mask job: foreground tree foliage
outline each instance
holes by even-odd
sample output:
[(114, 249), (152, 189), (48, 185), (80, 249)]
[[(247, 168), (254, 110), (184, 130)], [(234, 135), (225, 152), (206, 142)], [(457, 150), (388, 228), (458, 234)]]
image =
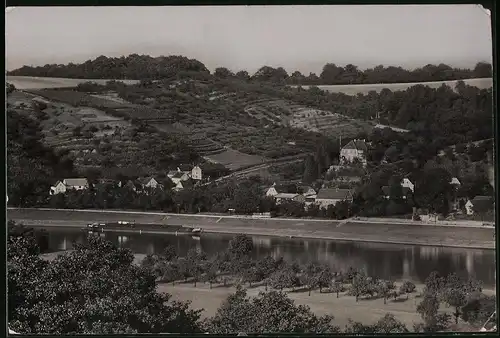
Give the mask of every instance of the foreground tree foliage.
[(49, 262), (41, 259), (37, 254), (36, 244), (28, 237), (10, 237), (8, 247), (8, 265), (9, 327), (15, 331), (28, 334), (108, 334), (177, 332), (182, 333), (199, 332), (200, 311), (190, 310), (187, 303), (170, 301), (170, 295), (156, 293), (155, 277), (146, 270), (132, 264), (133, 256), (129, 250), (116, 248), (112, 244), (97, 237), (90, 237), (87, 245), (77, 245), (74, 251), (60, 256)]
[(301, 305), (297, 305), (282, 292), (273, 291), (266, 293), (260, 293), (257, 297), (251, 298), (247, 297), (246, 291), (240, 288), (225, 301), (218, 310), (215, 316), (207, 321), (206, 325), (209, 332), (216, 334), (227, 334), (240, 332), (255, 333), (276, 333), (280, 332), (299, 333), (339, 333), (339, 328), (332, 325), (333, 316), (325, 316), (319, 317), (313, 314), (307, 306)]

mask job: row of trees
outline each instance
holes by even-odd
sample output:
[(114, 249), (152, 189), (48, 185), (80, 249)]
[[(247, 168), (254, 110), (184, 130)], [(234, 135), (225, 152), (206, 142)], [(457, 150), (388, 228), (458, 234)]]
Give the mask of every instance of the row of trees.
[[(445, 64), (433, 65), (429, 64), (423, 67), (410, 70), (392, 66), (386, 67), (382, 65), (361, 71), (357, 66), (350, 64), (343, 67), (330, 62), (324, 66), (319, 76), (313, 73), (306, 75), (296, 71), (289, 75), (283, 67), (274, 68), (269, 66), (263, 66), (251, 77), (247, 71), (240, 71), (235, 74), (228, 69), (223, 67), (216, 68), (213, 74), (214, 77), (224, 79), (233, 78), (246, 81), (272, 82), (286, 84), (321, 85), (350, 84), (396, 83), (439, 81), (474, 78), (487, 78), (492, 76), (492, 67), (490, 63), (480, 62), (472, 69), (463, 69), (453, 68)], [(89, 60), (84, 63), (63, 65), (51, 64), (35, 67), (27, 66), (8, 72), (8, 75), (21, 76), (56, 77), (107, 79), (158, 79), (174, 77), (180, 73), (203, 74), (209, 80), (210, 74), (206, 67), (199, 61), (181, 56), (153, 57), (142, 55), (133, 54), (126, 57), (112, 58), (101, 56), (93, 60)]]
[[(86, 245), (76, 245), (74, 250), (49, 261), (40, 258), (36, 240), (29, 231), (17, 231), (15, 224), (9, 226), (8, 249), (8, 321), (10, 330), (26, 334), (81, 334), (186, 333), (206, 332), (218, 334), (281, 332), (310, 333), (339, 333), (343, 330), (333, 324), (333, 316), (316, 316), (307, 306), (297, 305), (281, 291), (262, 292), (256, 297), (249, 298), (241, 286), (225, 300), (214, 316), (200, 321), (201, 311), (189, 309), (189, 303), (172, 301), (169, 294), (156, 293), (156, 280), (171, 275), (175, 265), (183, 272), (176, 278), (209, 281), (221, 277), (224, 269), (246, 283), (251, 281), (250, 275), (289, 276), (293, 279), (306, 280), (307, 285), (323, 288), (334, 288), (335, 281), (350, 281), (351, 294), (368, 294), (371, 287), (378, 285), (375, 292), (385, 295), (390, 283), (377, 282), (352, 269), (343, 274), (336, 275), (325, 268), (311, 264), (302, 269), (295, 264), (288, 264), (281, 259), (275, 260), (270, 257), (257, 261), (251, 259), (252, 242), (247, 236), (237, 236), (231, 242), (227, 250), (209, 259), (201, 252), (190, 251), (185, 257), (178, 257), (172, 248), (167, 248), (160, 257), (148, 256), (140, 267), (133, 264), (133, 256), (129, 249), (121, 249), (98, 237), (90, 236)], [(436, 304), (442, 300), (454, 307), (462, 318), (472, 323), (481, 322), (495, 304), (495, 298), (471, 296), (474, 290), (480, 294), (480, 286), (474, 281), (464, 281), (452, 274), (445, 279), (433, 273), (426, 281), (424, 297), (417, 310), (425, 321), (414, 329), (430, 332), (447, 328), (450, 317), (437, 313)], [(410, 331), (390, 313), (371, 326), (351, 321), (343, 331), (348, 333), (400, 333)], [(276, 289), (289, 288), (289, 277), (282, 278), (272, 277), (269, 286)], [(407, 294), (415, 291), (415, 285), (406, 281), (397, 292)], [(465, 304), (462, 299), (461, 293), (466, 294)], [(221, 265), (213, 266), (218, 261)]]

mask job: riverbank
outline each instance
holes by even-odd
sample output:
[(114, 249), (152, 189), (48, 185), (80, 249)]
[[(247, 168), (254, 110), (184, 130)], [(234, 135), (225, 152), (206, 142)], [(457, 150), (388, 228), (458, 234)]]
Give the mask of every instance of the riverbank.
[[(417, 245), (483, 249), (495, 249), (494, 228), (490, 227), (468, 227), (436, 226), (428, 224), (368, 222), (364, 220), (347, 220), (343, 221), (303, 219), (255, 219), (230, 216), (200, 215), (188, 215), (159, 213), (112, 211), (82, 210), (13, 209), (8, 209), (6, 218), (32, 226), (49, 227), (85, 227), (88, 222), (105, 222), (134, 221), (138, 223), (163, 225), (180, 226), (191, 228), (200, 227), (207, 233), (234, 234), (242, 233), (252, 235), (297, 238), (319, 239), (337, 241), (372, 242), (394, 244)], [(146, 233), (166, 233), (162, 228), (156, 229), (135, 229)]]

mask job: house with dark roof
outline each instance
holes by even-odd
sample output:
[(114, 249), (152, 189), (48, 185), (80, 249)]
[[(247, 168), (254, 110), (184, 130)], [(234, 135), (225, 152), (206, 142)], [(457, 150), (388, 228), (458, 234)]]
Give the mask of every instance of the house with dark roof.
[(494, 198), (490, 196), (477, 196), (472, 199), (473, 200), (468, 200), (465, 206), (466, 211), (467, 215), (471, 215), (475, 214), (478, 210), (482, 210), (486, 211), (491, 210), (494, 208)]
[(328, 188), (324, 188), (319, 191), (316, 197), (315, 202), (321, 208), (326, 208), (330, 205), (334, 205), (341, 201), (347, 201), (352, 202), (353, 198), (352, 192), (348, 189)]
[(178, 181), (178, 183), (171, 189), (175, 191), (180, 191), (186, 189), (193, 188), (195, 184), (194, 183), (192, 179), (186, 179), (188, 180), (184, 180)]
[(144, 177), (146, 178), (141, 178), (138, 180), (141, 185), (142, 188), (145, 189), (151, 189), (162, 188), (162, 185), (153, 177)]
[(121, 181), (118, 183), (118, 187), (123, 188), (127, 188), (133, 191), (137, 191), (138, 187), (136, 183), (133, 183), (135, 182), (131, 180), (127, 180), (125, 181)]
[(67, 179), (63, 179), (62, 181), (57, 181), (55, 185), (50, 187), (49, 195), (53, 195), (61, 193), (64, 193), (68, 190), (84, 190), (89, 188), (89, 184), (87, 179), (85, 178), (71, 178)]
[(317, 194), (316, 190), (310, 186), (305, 186), (307, 185), (302, 186), (302, 185), (297, 187), (297, 192), (301, 194), (306, 197), (313, 196)]
[(367, 154), (368, 148), (365, 140), (359, 140), (355, 139), (343, 146), (340, 152), (340, 163), (351, 163), (357, 160), (365, 166), (367, 162)]
[(304, 203), (306, 198), (302, 194), (294, 193), (278, 193), (278, 194), (274, 196), (276, 203), (279, 204), (285, 202), (291, 202), (291, 201), (300, 203)]
[(273, 183), (273, 185), (269, 188), (268, 188), (266, 192), (266, 196), (271, 197), (275, 197), (277, 194), (282, 193), (297, 193), (297, 189), (295, 186), (283, 184), (279, 184)]

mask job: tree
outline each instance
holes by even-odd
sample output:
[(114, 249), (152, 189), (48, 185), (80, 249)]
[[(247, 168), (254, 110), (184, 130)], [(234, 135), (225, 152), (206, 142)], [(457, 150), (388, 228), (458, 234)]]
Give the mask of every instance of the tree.
[(409, 331), (405, 325), (401, 322), (395, 319), (394, 315), (389, 313), (385, 315), (375, 323), (374, 328), (375, 333), (393, 334), (398, 333), (408, 333)]
[(320, 290), (320, 294), (322, 292), (322, 288), (330, 286), (332, 282), (333, 277), (332, 273), (328, 267), (323, 267), (318, 273), (317, 280), (317, 284)]
[(212, 284), (217, 282), (218, 278), (219, 266), (217, 260), (211, 260), (208, 264), (204, 278), (205, 282), (209, 282), (210, 288), (211, 290), (212, 288)]
[(28, 334), (107, 334), (130, 333), (192, 332), (199, 332), (200, 311), (189, 310), (187, 303), (177, 302), (169, 302), (170, 295), (156, 293), (155, 277), (145, 270), (133, 264), (133, 255), (129, 250), (118, 248), (98, 237), (90, 236), (86, 246), (76, 245), (75, 250), (48, 262), (26, 251), (26, 241), (22, 239), (13, 240), (9, 245), (10, 256), (8, 261), (9, 295), (9, 327), (18, 332)]
[(288, 266), (284, 268), (277, 271), (271, 275), (269, 283), (272, 288), (277, 289), (281, 291), (285, 288), (292, 288), (298, 285), (298, 278), (295, 272), (291, 269), (292, 268)]
[(308, 294), (310, 297), (311, 293), (311, 290), (317, 286), (318, 284), (318, 276), (320, 271), (320, 267), (313, 263), (309, 263), (306, 267), (305, 270), (303, 274), (304, 284), (308, 286)]
[(438, 314), (439, 304), (438, 296), (435, 292), (425, 291), (423, 300), (417, 305), (417, 311), (421, 316), (424, 321), (423, 330), (433, 332), (440, 331), (447, 327), (449, 319), (449, 314)]
[(378, 295), (383, 297), (384, 301), (384, 305), (385, 303), (386, 305), (387, 299), (389, 297), (391, 289), (390, 284), (390, 282), (382, 280), (379, 280), (377, 283), (376, 290)]
[(244, 256), (247, 256), (251, 254), (253, 250), (253, 243), (252, 238), (244, 234), (240, 234), (233, 237), (229, 243), (228, 250), (229, 254), (236, 259), (238, 259)]
[(368, 281), (366, 275), (362, 274), (363, 273), (358, 273), (353, 277), (352, 282), (350, 293), (356, 297), (356, 302), (358, 302), (359, 295), (360, 296), (364, 294), (365, 294), (368, 286)]
[(467, 296), (465, 292), (461, 289), (459, 288), (447, 288), (444, 293), (444, 299), (447, 304), (455, 309), (454, 313), (455, 319), (455, 324), (458, 324), (458, 320), (460, 315), (461, 315), (461, 308), (467, 304)]
[(237, 332), (266, 333), (334, 333), (339, 332), (339, 329), (331, 324), (333, 317), (329, 316), (318, 317), (311, 312), (308, 306), (297, 305), (291, 300), (284, 293), (273, 291), (266, 293), (261, 293), (257, 296), (251, 299), (247, 296), (245, 291), (240, 288), (225, 301), (217, 311), (216, 315), (209, 319), (208, 328), (209, 332), (215, 334), (233, 334)]
[(410, 292), (411, 293), (415, 291), (416, 286), (410, 281), (405, 281), (401, 286), (399, 291), (401, 294), (406, 293), (408, 300), (408, 296)]
[(175, 247), (173, 245), (169, 245), (163, 250), (162, 257), (167, 261), (172, 261), (178, 257), (177, 251)]
[(441, 277), (438, 272), (434, 271), (429, 274), (429, 275), (424, 282), (425, 286), (424, 292), (428, 292), (432, 294), (437, 294), (441, 292), (441, 291), (444, 287), (446, 282), (445, 278)]
[(224, 79), (229, 78), (234, 76), (234, 74), (228, 69), (224, 67), (217, 67), (214, 72), (214, 76), (219, 78)]
[(339, 298), (339, 293), (344, 291), (344, 286), (342, 282), (337, 280), (333, 282), (332, 287), (332, 291), (336, 293), (336, 297)]

